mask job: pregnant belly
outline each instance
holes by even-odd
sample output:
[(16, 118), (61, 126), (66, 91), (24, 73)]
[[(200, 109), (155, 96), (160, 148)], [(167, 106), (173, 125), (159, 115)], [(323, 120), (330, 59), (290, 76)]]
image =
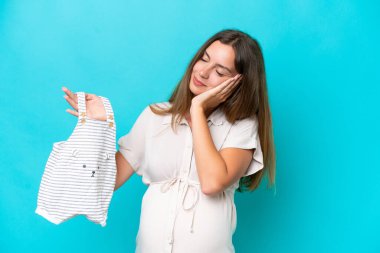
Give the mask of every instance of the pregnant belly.
[[(232, 237), (236, 223), (234, 205), (230, 195), (223, 193), (213, 198), (203, 194), (200, 190), (199, 200), (193, 212), (182, 208), (182, 202), (181, 195), (177, 195), (174, 188), (164, 193), (160, 192), (160, 185), (150, 185), (143, 197), (141, 212), (139, 230), (137, 240), (138, 248), (143, 249), (147, 252), (150, 250), (164, 249), (170, 241), (169, 240), (171, 233), (173, 233), (173, 252), (234, 252), (232, 242)], [(190, 194), (184, 203), (193, 201)], [(193, 232), (191, 232), (191, 225), (193, 221)], [(178, 212), (176, 216), (175, 210)]]

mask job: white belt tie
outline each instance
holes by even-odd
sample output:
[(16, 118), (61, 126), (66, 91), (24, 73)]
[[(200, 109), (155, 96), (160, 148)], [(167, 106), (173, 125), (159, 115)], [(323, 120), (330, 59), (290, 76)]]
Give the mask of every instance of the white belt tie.
[[(185, 182), (182, 194), (182, 206), (183, 210), (188, 211), (192, 211), (192, 219), (190, 227), (190, 232), (193, 233), (193, 225), (195, 213), (195, 208), (199, 200), (199, 191), (196, 185), (200, 185), (199, 184), (198, 182), (192, 182), (185, 178), (183, 178), (177, 177), (163, 182), (161, 186), (161, 192), (165, 193), (166, 192), (174, 185), (178, 183), (177, 189), (179, 193), (179, 182)], [(191, 207), (185, 207), (185, 199), (187, 198), (187, 194), (189, 189), (190, 189), (194, 192), (196, 197), (194, 202), (189, 206)], [(175, 218), (176, 218), (178, 211), (176, 211), (176, 213)]]

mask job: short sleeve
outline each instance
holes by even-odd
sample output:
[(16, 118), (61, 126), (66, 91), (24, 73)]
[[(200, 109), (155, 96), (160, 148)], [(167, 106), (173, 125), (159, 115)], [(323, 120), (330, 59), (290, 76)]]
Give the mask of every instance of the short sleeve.
[(149, 117), (150, 109), (148, 105), (138, 117), (128, 134), (125, 135), (118, 139), (119, 151), (130, 164), (135, 172), (142, 177), (143, 172), (142, 171), (142, 166), (144, 162), (145, 150), (146, 136), (147, 126), (149, 126)]
[(253, 118), (247, 118), (240, 120), (236, 121), (232, 126), (221, 148), (221, 149), (229, 147), (245, 149), (251, 149), (255, 148), (254, 154), (250, 164), (243, 176), (247, 176), (251, 175), (264, 168), (263, 158), (258, 131), (258, 122), (257, 117)]

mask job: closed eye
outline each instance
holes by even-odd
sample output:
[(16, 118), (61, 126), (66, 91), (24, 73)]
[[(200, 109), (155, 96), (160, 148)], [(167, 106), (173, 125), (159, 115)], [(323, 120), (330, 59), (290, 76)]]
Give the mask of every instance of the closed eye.
[[(220, 77), (223, 76), (225, 75), (221, 73), (220, 73), (217, 71), (216, 72)], [(199, 60), (206, 62), (208, 62), (204, 59), (202, 58)]]

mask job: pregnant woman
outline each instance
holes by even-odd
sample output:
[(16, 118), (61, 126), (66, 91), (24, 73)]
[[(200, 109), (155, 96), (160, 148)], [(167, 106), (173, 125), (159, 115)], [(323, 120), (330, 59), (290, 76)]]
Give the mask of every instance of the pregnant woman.
[[(263, 56), (258, 42), (246, 33), (238, 30), (222, 30), (214, 35), (205, 42), (192, 59), (184, 75), (171, 95), (169, 100), (152, 104), (145, 107), (129, 132), (118, 140), (119, 150), (116, 154), (117, 173), (115, 190), (124, 184), (134, 172), (141, 176), (143, 183), (149, 186), (142, 199), (139, 230), (136, 239), (136, 252), (149, 253), (155, 252), (194, 253), (225, 253), (235, 252), (232, 239), (237, 223), (237, 215), (234, 200), (235, 191), (242, 192), (256, 190), (265, 174), (269, 177), (269, 186), (275, 183), (275, 153), (272, 127)], [(101, 99), (96, 94), (86, 94), (87, 116), (94, 119), (106, 120), (106, 113)], [(78, 117), (78, 99), (74, 93), (63, 86), (66, 101), (74, 108), (66, 111)]]

